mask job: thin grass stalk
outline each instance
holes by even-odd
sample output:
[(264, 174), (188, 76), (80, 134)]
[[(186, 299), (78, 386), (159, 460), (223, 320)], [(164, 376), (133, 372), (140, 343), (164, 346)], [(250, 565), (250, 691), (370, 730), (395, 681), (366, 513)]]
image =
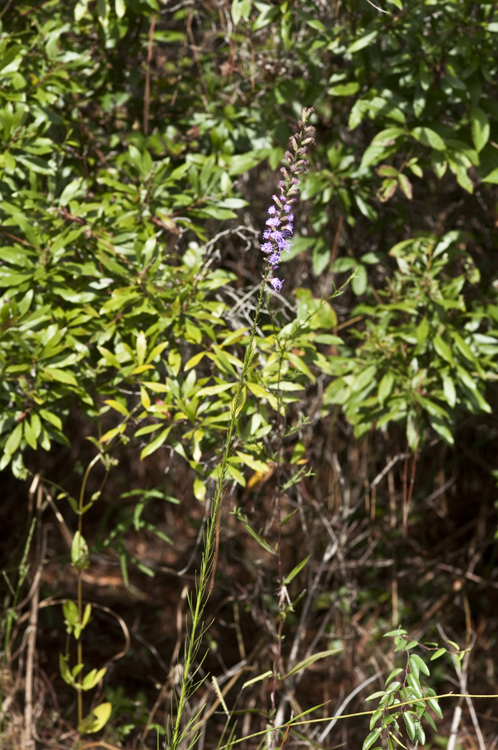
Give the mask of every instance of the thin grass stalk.
[(176, 750), (185, 734), (181, 729), (182, 718), (190, 692), (191, 670), (199, 648), (202, 635), (198, 632), (202, 629), (201, 621), (203, 612), (209, 597), (209, 581), (215, 572), (215, 552), (217, 535), (221, 518), (222, 505), (229, 462), (234, 446), (233, 437), (244, 401), (244, 390), (249, 370), (254, 354), (254, 342), (263, 304), (268, 272), (268, 266), (263, 276), (254, 319), (235, 396), (232, 401), (231, 412), (215, 495), (211, 502), (205, 535), (205, 542), (201, 560), (201, 564), (190, 628), (190, 632), (187, 636), (181, 686), (177, 707), (177, 713), (170, 745), (171, 750)]
[[(268, 281), (270, 272), (278, 267), (281, 251), (291, 248), (287, 238), (293, 235), (293, 223), (292, 206), (299, 195), (297, 176), (305, 170), (308, 162), (303, 158), (309, 144), (313, 143), (314, 127), (306, 125), (314, 109), (303, 108), (303, 121), (299, 123), (299, 132), (290, 139), (290, 150), (285, 153), (289, 163), (289, 170), (281, 168), (283, 178), (280, 182), (281, 196), (273, 196), (275, 204), (269, 210), (270, 218), (266, 221), (267, 228), (263, 234), (266, 242), (260, 247), (267, 257), (254, 318), (235, 395), (232, 401), (230, 417), (215, 495), (211, 503), (205, 533), (205, 543), (195, 595), (195, 605), (191, 610), (192, 614), (190, 630), (187, 634), (180, 692), (177, 704), (177, 711), (168, 750), (177, 750), (181, 741), (188, 735), (197, 721), (198, 713), (187, 722), (187, 726), (182, 731), (182, 721), (187, 702), (194, 689), (191, 684), (193, 664), (199, 649), (203, 633), (202, 616), (210, 594), (209, 582), (215, 572), (217, 542), (228, 469), (235, 443), (234, 435), (245, 400), (245, 387), (254, 352), (256, 334), (268, 282), (277, 293), (281, 290), (283, 281), (275, 277)], [(283, 220), (284, 226), (277, 230)]]

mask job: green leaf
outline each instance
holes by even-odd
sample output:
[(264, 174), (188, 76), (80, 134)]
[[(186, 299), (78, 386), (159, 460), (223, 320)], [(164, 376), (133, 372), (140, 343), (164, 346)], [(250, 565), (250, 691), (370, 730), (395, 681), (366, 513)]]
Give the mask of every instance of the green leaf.
[(427, 666), (420, 656), (416, 654), (410, 655), (409, 662), (410, 666), (418, 678), (420, 671), (422, 671), (425, 675), (429, 676), (430, 672)]
[(83, 734), (94, 733), (100, 731), (105, 725), (111, 716), (112, 708), (112, 703), (108, 702), (104, 702), (98, 706), (86, 717), (78, 724), (78, 733)]
[(420, 723), (418, 722), (417, 721), (416, 727), (416, 731), (419, 742), (423, 745), (425, 744), (426, 740), (425, 732), (424, 731)]
[(416, 730), (416, 725), (414, 720), (411, 714), (407, 711), (402, 713), (406, 726), (408, 735), (411, 741), (413, 742), (415, 738)]
[(482, 182), (487, 183), (494, 184), (498, 184), (498, 168), (494, 168), (486, 177), (482, 178)]
[(231, 13), (233, 22), (235, 26), (239, 23), (241, 18), (248, 22), (251, 10), (252, 0), (233, 0), (231, 6)]
[(378, 30), (374, 30), (356, 40), (347, 50), (347, 54), (352, 54), (361, 50), (370, 45), (378, 35)]
[(397, 676), (404, 671), (402, 668), (395, 668), (390, 674), (386, 680), (385, 685), (387, 686), (392, 679)]
[(165, 429), (153, 440), (146, 446), (142, 450), (140, 456), (141, 460), (155, 452), (159, 447), (163, 445), (167, 438), (173, 426), (172, 424)]
[(121, 414), (125, 416), (129, 416), (129, 412), (125, 405), (113, 399), (110, 399), (105, 401), (105, 403), (115, 410), (119, 412)]
[(423, 714), (424, 719), (426, 720), (433, 730), (434, 732), (438, 731), (436, 726), (432, 718), (429, 713), (426, 710)]
[(444, 395), (450, 407), (453, 408), (456, 404), (456, 392), (455, 383), (451, 375), (448, 371), (442, 371), (441, 375), (443, 382), (443, 389)]
[(116, 15), (119, 19), (123, 18), (126, 12), (126, 5), (125, 0), (115, 0), (115, 9)]
[(433, 340), (433, 344), (436, 351), (439, 356), (444, 360), (454, 367), (455, 365), (454, 359), (450, 348), (446, 342), (438, 335), (436, 335)]
[(85, 540), (78, 530), (74, 535), (71, 550), (71, 563), (77, 570), (81, 571), (88, 567), (89, 563), (89, 551)]
[(205, 484), (201, 479), (197, 477), (194, 482), (193, 489), (195, 498), (200, 501), (204, 501), (206, 494), (206, 488)]
[(119, 361), (114, 354), (105, 348), (101, 346), (97, 346), (98, 351), (100, 352), (102, 356), (109, 364), (117, 369), (121, 369), (121, 365)]
[(435, 712), (438, 717), (442, 719), (443, 718), (443, 714), (439, 705), (438, 700), (434, 697), (430, 697), (427, 702), (431, 709)]
[(379, 404), (383, 405), (386, 400), (391, 393), (395, 380), (393, 373), (389, 371), (382, 378), (379, 384), (377, 397), (378, 396)]
[(255, 683), (263, 680), (273, 675), (273, 671), (272, 670), (268, 670), (268, 671), (250, 680), (245, 682), (242, 687), (242, 690), (251, 685)]
[(475, 148), (478, 153), (482, 150), (489, 140), (490, 132), (490, 122), (484, 111), (478, 107), (472, 107), (470, 111), (472, 138)]
[(354, 293), (359, 296), (365, 293), (368, 285), (368, 281), (367, 272), (365, 266), (358, 264), (354, 278), (352, 279), (351, 286)]
[(65, 682), (70, 686), (74, 686), (74, 679), (69, 669), (66, 657), (59, 653), (59, 666), (61, 675)]
[(23, 433), (23, 422), (19, 422), (7, 439), (4, 448), (4, 452), (9, 455), (12, 455), (18, 448), (20, 444)]
[(431, 657), (431, 661), (439, 658), (447, 652), (447, 649), (443, 648), (439, 648)]
[(297, 664), (286, 674), (280, 679), (284, 680), (289, 677), (302, 671), (317, 661), (328, 657), (336, 654), (342, 651), (342, 647), (321, 652), (315, 653), (301, 661)]
[(310, 559), (311, 555), (309, 555), (301, 561), (298, 565), (294, 567), (292, 571), (285, 577), (284, 581), (284, 585), (288, 585), (300, 572), (305, 566)]
[(444, 151), (446, 147), (442, 138), (433, 130), (425, 126), (420, 126), (415, 128), (411, 131), (411, 135), (418, 141), (424, 145), (440, 151)]
[(327, 93), (333, 96), (350, 96), (355, 94), (359, 91), (360, 87), (359, 83), (355, 81), (345, 84), (339, 84), (330, 88)]
[(147, 343), (144, 331), (140, 331), (137, 337), (136, 342), (136, 346), (137, 360), (139, 365), (142, 365), (144, 362), (147, 349)]
[[(106, 673), (107, 668), (103, 668), (99, 670), (93, 668), (84, 678), (82, 684), (82, 690), (86, 691), (91, 689), (97, 685)], [(97, 731), (96, 729), (92, 731)]]
[(43, 375), (45, 379), (50, 380), (54, 380), (69, 385), (78, 386), (77, 380), (71, 373), (61, 369), (52, 367), (45, 367), (43, 370)]
[(413, 693), (416, 698), (422, 698), (423, 696), (419, 680), (413, 673), (407, 674), (407, 681), (411, 688)]
[(362, 750), (369, 750), (374, 744), (380, 735), (382, 731), (382, 727), (375, 729), (369, 733), (362, 745)]
[(276, 550), (271, 547), (266, 540), (257, 533), (250, 525), (246, 516), (242, 512), (239, 508), (235, 508), (232, 512), (236, 517), (243, 525), (246, 530), (255, 541), (265, 550), (273, 555), (276, 555)]

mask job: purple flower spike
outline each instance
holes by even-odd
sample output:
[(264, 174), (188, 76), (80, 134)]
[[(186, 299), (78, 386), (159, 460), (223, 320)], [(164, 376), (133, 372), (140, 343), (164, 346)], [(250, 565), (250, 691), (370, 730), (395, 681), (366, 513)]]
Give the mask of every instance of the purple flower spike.
[[(301, 157), (308, 149), (308, 144), (313, 144), (315, 128), (307, 124), (314, 108), (303, 108), (302, 121), (298, 122), (299, 131), (290, 138), (289, 148), (285, 155), (289, 166), (280, 168), (281, 178), (278, 183), (280, 190), (280, 196), (272, 195), (274, 205), (269, 206), (268, 213), (271, 217), (266, 220), (266, 228), (263, 233), (264, 241), (261, 246), (261, 251), (267, 254), (267, 265), (265, 273), (265, 280), (270, 269), (276, 269), (281, 260), (281, 252), (285, 250), (288, 254), (292, 245), (289, 241), (293, 234), (294, 224), (293, 204), (297, 202), (300, 193), (298, 177), (305, 172), (309, 161)], [(276, 292), (281, 292), (284, 279), (273, 278), (267, 281)]]
[(285, 280), (281, 280), (277, 278), (274, 278), (270, 280), (270, 284), (276, 292), (280, 292), (282, 288), (283, 282)]

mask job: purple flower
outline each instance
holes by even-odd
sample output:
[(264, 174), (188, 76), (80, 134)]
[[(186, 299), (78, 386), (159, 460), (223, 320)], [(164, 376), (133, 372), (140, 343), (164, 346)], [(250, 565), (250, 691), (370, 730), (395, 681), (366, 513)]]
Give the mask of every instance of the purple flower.
[(283, 282), (285, 280), (281, 280), (277, 278), (274, 278), (270, 280), (270, 284), (276, 292), (280, 292), (282, 288)]
[(280, 252), (284, 250), (289, 253), (291, 245), (285, 238), (279, 238), (277, 241), (277, 246)]
[(279, 218), (277, 217), (272, 217), (266, 221), (266, 225), (272, 227), (277, 227), (279, 226), (281, 222)]
[[(309, 161), (301, 157), (308, 149), (308, 144), (313, 144), (315, 128), (307, 124), (314, 108), (303, 108), (302, 120), (298, 124), (298, 131), (290, 138), (289, 147), (285, 154), (289, 167), (283, 167), (279, 170), (283, 178), (279, 180), (280, 196), (275, 195), (271, 196), (275, 205), (271, 205), (268, 210), (270, 218), (266, 220), (266, 227), (263, 233), (264, 241), (261, 245), (261, 250), (267, 254), (267, 265), (265, 273), (265, 279), (269, 279), (267, 275), (270, 268), (275, 269), (281, 261), (281, 252), (285, 250), (288, 254), (292, 245), (289, 241), (293, 234), (294, 226), (294, 215), (292, 211), (293, 204), (297, 202), (300, 193), (298, 176), (305, 172)], [(284, 280), (274, 278), (267, 281), (276, 292), (281, 291)]]

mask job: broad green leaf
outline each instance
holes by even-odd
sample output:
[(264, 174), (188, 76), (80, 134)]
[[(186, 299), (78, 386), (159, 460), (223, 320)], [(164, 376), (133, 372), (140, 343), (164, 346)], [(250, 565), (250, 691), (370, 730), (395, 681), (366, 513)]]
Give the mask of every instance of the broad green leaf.
[(77, 380), (70, 372), (56, 368), (52, 367), (46, 367), (43, 371), (44, 378), (48, 380), (55, 380), (64, 384), (78, 386)]
[(249, 20), (251, 10), (252, 0), (233, 0), (231, 6), (231, 12), (232, 18), (234, 25), (238, 25), (242, 17), (245, 21)]
[(78, 733), (83, 734), (94, 733), (100, 731), (108, 721), (111, 715), (112, 709), (112, 703), (108, 702), (104, 702), (96, 707), (88, 716), (83, 719), (78, 726)]
[(345, 84), (339, 84), (330, 88), (327, 93), (334, 96), (350, 96), (355, 94), (359, 91), (360, 87), (359, 83), (355, 81)]
[(85, 540), (78, 530), (74, 535), (71, 550), (71, 563), (77, 570), (81, 571), (88, 567), (89, 563), (89, 552), (87, 544)]
[(428, 127), (424, 126), (418, 126), (411, 131), (411, 135), (418, 141), (424, 145), (440, 151), (444, 151), (446, 147), (442, 138), (435, 131)]
[(126, 4), (125, 0), (115, 0), (115, 9), (116, 15), (119, 19), (123, 18), (126, 12)]
[(119, 412), (121, 414), (125, 416), (129, 416), (129, 413), (127, 408), (121, 403), (113, 399), (110, 399), (105, 401), (105, 403), (115, 410)]
[(490, 171), (486, 177), (482, 178), (482, 182), (487, 183), (494, 184), (498, 184), (498, 168), (494, 168), (491, 172)]
[(45, 409), (39, 409), (39, 415), (44, 421), (48, 422), (54, 426), (57, 430), (62, 431), (62, 422), (60, 418), (56, 415), (49, 411)]
[(193, 489), (195, 498), (200, 501), (204, 501), (206, 494), (206, 488), (205, 484), (201, 479), (197, 477), (194, 481)]

